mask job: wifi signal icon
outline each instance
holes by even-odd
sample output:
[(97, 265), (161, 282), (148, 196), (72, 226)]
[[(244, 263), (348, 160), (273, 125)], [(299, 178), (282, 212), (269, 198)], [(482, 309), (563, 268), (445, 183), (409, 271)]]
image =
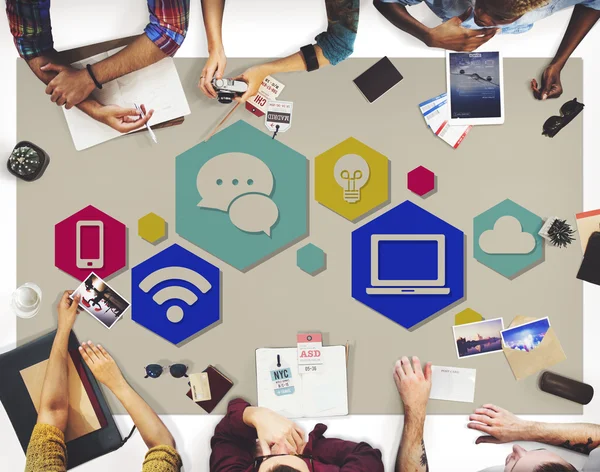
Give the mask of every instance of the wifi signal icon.
[[(209, 281), (201, 275), (190, 269), (183, 267), (164, 267), (150, 274), (138, 285), (145, 293), (149, 293), (155, 287), (163, 282), (171, 280), (183, 280), (188, 282), (195, 286), (203, 293), (207, 293), (212, 287)], [(189, 307), (198, 301), (198, 296), (192, 291), (185, 287), (177, 285), (173, 285), (162, 288), (151, 297), (159, 305), (163, 305), (165, 302), (176, 299), (182, 299)], [(166, 315), (168, 320), (173, 323), (178, 323), (184, 318), (184, 309), (177, 305), (172, 305), (167, 310)]]
[(219, 268), (177, 244), (174, 244), (132, 268), (131, 273), (131, 314), (132, 320), (172, 343), (177, 345), (218, 322), (221, 317), (221, 273)]

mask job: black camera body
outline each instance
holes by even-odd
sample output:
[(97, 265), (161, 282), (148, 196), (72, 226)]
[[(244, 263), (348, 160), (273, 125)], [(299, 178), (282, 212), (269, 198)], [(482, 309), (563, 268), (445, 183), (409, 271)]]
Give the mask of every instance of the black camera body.
[(211, 82), (213, 87), (217, 93), (217, 98), (220, 103), (227, 104), (231, 103), (236, 96), (241, 96), (247, 91), (248, 87), (247, 82), (227, 78), (219, 79), (214, 78)]

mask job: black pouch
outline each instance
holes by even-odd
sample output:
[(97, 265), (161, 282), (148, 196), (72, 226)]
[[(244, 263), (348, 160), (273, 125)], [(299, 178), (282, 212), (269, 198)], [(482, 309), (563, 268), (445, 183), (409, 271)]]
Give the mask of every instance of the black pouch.
[(586, 248), (583, 260), (577, 275), (578, 279), (598, 285), (600, 285), (600, 231), (596, 231), (591, 235)]
[(556, 374), (552, 372), (546, 371), (540, 377), (539, 382), (539, 386), (542, 391), (552, 394), (583, 405), (590, 403), (593, 397), (594, 393), (593, 387), (587, 384)]
[(560, 116), (552, 116), (545, 121), (542, 134), (552, 138), (563, 128), (575, 118), (583, 109), (585, 105), (578, 102), (576, 98), (563, 104), (560, 110)]

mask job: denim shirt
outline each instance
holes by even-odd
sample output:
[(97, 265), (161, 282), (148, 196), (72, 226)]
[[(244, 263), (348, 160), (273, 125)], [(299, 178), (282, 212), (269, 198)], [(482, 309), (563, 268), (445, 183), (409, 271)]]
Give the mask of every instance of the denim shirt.
[[(596, 10), (600, 10), (600, 0), (550, 0), (550, 3), (527, 13), (511, 24), (498, 26), (503, 34), (517, 34), (527, 32), (533, 27), (533, 23), (563, 9), (580, 4)], [(475, 0), (380, 0), (384, 3), (397, 3), (407, 6), (416, 5), (424, 1), (434, 14), (444, 21), (446, 21), (461, 14), (469, 8), (475, 6)], [(474, 29), (482, 28), (474, 23), (474, 13), (471, 13), (470, 17), (462, 23), (463, 27)]]

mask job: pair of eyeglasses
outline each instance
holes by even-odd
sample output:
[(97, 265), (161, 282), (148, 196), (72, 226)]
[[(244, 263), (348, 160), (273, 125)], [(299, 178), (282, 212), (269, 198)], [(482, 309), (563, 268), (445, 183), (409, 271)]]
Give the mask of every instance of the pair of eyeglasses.
[(311, 455), (293, 454), (277, 454), (273, 455), (261, 456), (255, 458), (254, 465), (254, 472), (258, 472), (259, 469), (262, 464), (269, 459), (276, 457), (280, 457), (285, 456), (292, 455), (301, 459), (305, 460), (309, 460), (310, 466), (310, 472), (314, 472), (313, 458)]
[(167, 366), (162, 366), (158, 364), (150, 364), (145, 367), (146, 374), (145, 378), (151, 377), (152, 378), (157, 378), (161, 376), (164, 371), (168, 370), (172, 376), (176, 378), (187, 377), (187, 373), (188, 367), (184, 364), (177, 363)]
[(552, 116), (546, 120), (543, 126), (543, 130), (542, 134), (549, 137), (553, 137), (563, 128), (575, 118), (583, 109), (585, 105), (578, 102), (576, 98), (563, 104), (560, 110), (560, 116)]

